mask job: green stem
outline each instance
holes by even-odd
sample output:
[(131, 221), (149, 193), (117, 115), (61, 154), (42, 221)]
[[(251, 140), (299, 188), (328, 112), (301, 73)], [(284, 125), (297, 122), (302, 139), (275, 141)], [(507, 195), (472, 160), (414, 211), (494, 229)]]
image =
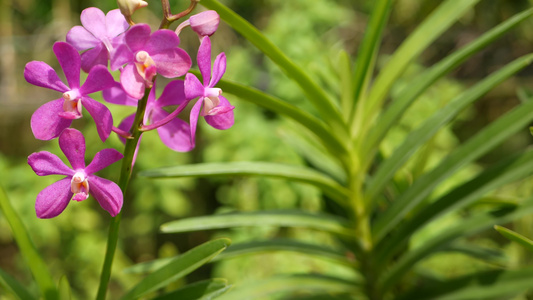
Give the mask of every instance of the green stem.
[[(140, 129), (143, 123), (148, 96), (151, 89), (147, 87), (143, 98), (139, 100), (134, 122), (131, 131), (132, 139), (127, 139), (125, 147), (120, 176), (118, 184), (122, 191), (124, 196), (126, 195), (126, 191), (132, 172), (133, 164), (133, 160), (139, 139), (141, 134)], [(103, 300), (106, 298), (106, 294), (111, 274), (111, 269), (118, 240), (118, 234), (122, 212), (120, 212), (116, 217), (111, 219), (108, 235), (108, 239), (105, 257), (100, 279), (100, 283), (96, 299), (99, 300)]]

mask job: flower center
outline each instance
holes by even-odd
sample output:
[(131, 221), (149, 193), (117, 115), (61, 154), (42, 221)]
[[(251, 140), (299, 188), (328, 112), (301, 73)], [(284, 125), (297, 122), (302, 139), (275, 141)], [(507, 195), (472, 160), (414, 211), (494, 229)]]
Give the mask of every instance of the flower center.
[(71, 189), (72, 193), (74, 193), (72, 200), (81, 201), (87, 199), (89, 196), (89, 184), (88, 179), (85, 173), (83, 172), (76, 172), (72, 178), (71, 183)]
[(213, 110), (216, 107), (220, 104), (220, 100), (219, 97), (222, 93), (222, 90), (219, 88), (207, 88), (204, 90), (203, 109), (201, 115), (204, 116), (209, 115), (213, 115), (215, 114)]
[(59, 113), (60, 116), (67, 119), (78, 119), (82, 116), (81, 112), (82, 107), (80, 99), (81, 99), (81, 95), (77, 89), (74, 89), (63, 93), (63, 97), (64, 101), (63, 106), (63, 112)]
[(135, 62), (136, 68), (141, 77), (145, 80), (145, 83), (148, 87), (152, 87), (154, 78), (156, 74), (156, 66), (154, 61), (146, 51), (139, 51), (135, 56)]

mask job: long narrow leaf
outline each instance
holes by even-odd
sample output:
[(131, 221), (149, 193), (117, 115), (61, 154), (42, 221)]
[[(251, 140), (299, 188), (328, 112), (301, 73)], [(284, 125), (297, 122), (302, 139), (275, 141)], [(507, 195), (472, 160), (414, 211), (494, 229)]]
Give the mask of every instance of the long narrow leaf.
[(459, 50), (448, 56), (413, 80), (413, 83), (403, 89), (403, 90), (397, 98), (391, 105), (379, 118), (379, 122), (372, 129), (365, 142), (363, 151), (367, 161), (371, 161), (372, 156), (371, 152), (375, 151), (380, 142), (391, 128), (400, 120), (402, 115), (411, 104), (415, 100), (431, 85), (446, 74), (460, 65), (473, 55), (477, 53), (497, 39), (514, 28), (523, 21), (529, 18), (533, 13), (533, 9), (529, 9), (516, 15), (495, 27)]
[(188, 274), (208, 262), (226, 248), (230, 243), (230, 239), (219, 239), (207, 242), (188, 251), (172, 260), (167, 264), (156, 271), (148, 275), (125, 295), (121, 298), (122, 300), (131, 299), (136, 299), (148, 293), (156, 290)]
[(158, 297), (157, 297), (152, 300), (177, 300), (175, 299), (184, 300), (204, 300), (213, 299), (227, 291), (232, 286), (228, 284), (226, 279), (216, 278), (212, 279), (194, 283), (186, 286), (179, 289)]
[(435, 168), (421, 177), (416, 181), (401, 195), (394, 202), (376, 221), (375, 228), (376, 240), (380, 240), (385, 235), (387, 231), (395, 227), (400, 221), (404, 217), (415, 207), (421, 203), (437, 186), (452, 174), (463, 166), (474, 161), (504, 141), (509, 137), (519, 131), (524, 129), (533, 119), (533, 100), (515, 108), (485, 128), (458, 148), (447, 157)]
[[(409, 134), (405, 140), (394, 152), (389, 158), (387, 158), (379, 168), (369, 184), (365, 194), (365, 200), (371, 202), (380, 193), (399, 168), (403, 165), (420, 146), (437, 132), (441, 128), (466, 107), (482, 96), (496, 86), (530, 64), (533, 60), (533, 54), (529, 54), (515, 60), (483, 80), (463, 93), (459, 95), (448, 104), (423, 123), (419, 128)], [(380, 231), (383, 226), (384, 218), (383, 222), (379, 223)]]
[(430, 239), (425, 241), (422, 245), (415, 249), (411, 250), (389, 269), (382, 278), (382, 283), (383, 289), (389, 289), (395, 283), (416, 263), (435, 252), (438, 248), (455, 239), (461, 237), (466, 237), (476, 233), (484, 229), (488, 229), (497, 223), (502, 223), (509, 222), (533, 212), (533, 198), (528, 198), (519, 208), (511, 209), (507, 208), (497, 211), (489, 213), (482, 213), (468, 218), (456, 225), (441, 232)]
[(233, 11), (216, 0), (202, 0), (201, 4), (209, 9), (216, 10), (222, 19), (254, 45), (280, 67), (283, 72), (297, 83), (307, 97), (323, 117), (341, 137), (347, 136), (347, 129), (340, 112), (334, 101), (330, 99), (322, 89), (309, 77), (305, 71), (297, 66), (258, 30), (255, 27)]
[(18, 299), (23, 300), (37, 300), (37, 298), (29, 293), (27, 287), (23, 285), (14, 278), (0, 268), (0, 287), (4, 290), (9, 292)]
[(533, 252), (533, 241), (524, 236), (506, 228), (495, 224), (494, 228), (502, 235), (508, 239), (517, 243), (526, 249)]
[(331, 197), (336, 200), (341, 204), (345, 204), (349, 191), (330, 177), (324, 174), (309, 168), (284, 164), (261, 162), (229, 162), (227, 163), (208, 163), (176, 166), (143, 171), (139, 175), (154, 178), (185, 177), (202, 177), (225, 176), (241, 176), (245, 175), (266, 176), (298, 181), (308, 183), (318, 187)]
[[(460, 17), (474, 6), (480, 0), (446, 0), (426, 18), (398, 49), (393, 55), (388, 63), (380, 72), (365, 102), (361, 101), (357, 102), (359, 111), (357, 113), (360, 118), (355, 118), (352, 128), (352, 134), (358, 135), (362, 126), (373, 120), (396, 79), (401, 75), (412, 60), (420, 55), (420, 53), (446, 30), (457, 21)], [(361, 106), (364, 110), (359, 109)]]
[(41, 291), (42, 295), (45, 299), (57, 299), (59, 296), (56, 286), (47, 267), (33, 243), (23, 223), (11, 205), (7, 196), (3, 188), (0, 185), (0, 208), (9, 224), (12, 230), (15, 239), (20, 250), (38, 285)]
[(189, 218), (170, 222), (162, 225), (160, 229), (165, 233), (188, 232), (188, 231), (207, 230), (245, 226), (276, 226), (297, 227), (310, 228), (343, 235), (350, 235), (353, 233), (347, 220), (331, 215), (320, 213), (309, 213), (297, 210), (275, 210), (271, 211), (264, 211), (240, 213), (231, 213)]

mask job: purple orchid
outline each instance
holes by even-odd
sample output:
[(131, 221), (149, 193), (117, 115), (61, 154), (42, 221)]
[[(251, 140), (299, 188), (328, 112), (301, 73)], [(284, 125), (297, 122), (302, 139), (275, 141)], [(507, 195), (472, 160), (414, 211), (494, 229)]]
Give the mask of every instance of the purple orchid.
[(81, 118), (82, 106), (86, 108), (95, 121), (98, 133), (102, 141), (106, 140), (111, 131), (113, 122), (111, 114), (106, 106), (90, 98), (89, 94), (111, 87), (115, 81), (105, 66), (96, 66), (91, 69), (84, 84), (80, 88), (80, 55), (73, 46), (64, 42), (56, 42), (52, 48), (64, 72), (69, 86), (65, 85), (54, 70), (48, 64), (38, 61), (29, 62), (25, 67), (24, 76), (28, 82), (34, 85), (58, 91), (63, 93), (63, 97), (44, 104), (35, 111), (31, 119), (31, 127), (34, 135), (37, 139), (48, 140), (58, 137), (64, 129), (69, 127), (74, 119)]
[(120, 81), (125, 91), (132, 97), (138, 99), (142, 98), (146, 87), (151, 87), (156, 74), (160, 74), (165, 77), (169, 78), (173, 78), (184, 75), (189, 69), (192, 63), (188, 54), (182, 49), (178, 48), (180, 41), (178, 37), (173, 31), (165, 29), (158, 30), (151, 34), (151, 28), (146, 24), (138, 24), (133, 26), (125, 33), (124, 44), (115, 48), (111, 54), (111, 69), (116, 70), (125, 65), (121, 71)]
[(119, 9), (111, 10), (105, 15), (99, 8), (91, 7), (82, 11), (80, 19), (83, 26), (74, 26), (67, 34), (66, 41), (73, 46), (79, 51), (85, 51), (81, 56), (81, 67), (87, 74), (94, 65), (102, 65), (107, 66), (109, 58), (109, 53), (122, 42), (124, 32), (128, 29), (129, 25)]
[(66, 175), (67, 177), (56, 182), (41, 191), (37, 197), (35, 206), (37, 217), (42, 218), (52, 218), (63, 212), (70, 200), (83, 201), (91, 195), (95, 198), (103, 209), (107, 211), (114, 217), (120, 212), (123, 202), (123, 195), (121, 189), (114, 182), (92, 175), (96, 172), (121, 159), (123, 155), (115, 149), (104, 149), (97, 153), (91, 163), (86, 167), (85, 162), (85, 140), (83, 135), (79, 130), (67, 128), (59, 137), (59, 146), (71, 164), (72, 169), (63, 163), (60, 158), (49, 152), (43, 151), (31, 154), (28, 158), (28, 163), (36, 174), (40, 176), (53, 175)]
[(190, 114), (190, 133), (193, 146), (194, 146), (196, 128), (199, 115), (203, 116), (208, 124), (214, 128), (224, 130), (230, 128), (234, 123), (234, 117), (233, 110), (234, 108), (225, 97), (221, 96), (222, 90), (214, 87), (224, 74), (226, 67), (226, 58), (224, 53), (219, 54), (215, 60), (212, 75), (211, 72), (211, 44), (210, 39), (207, 35), (203, 39), (199, 48), (197, 58), (198, 65), (203, 79), (203, 85), (194, 74), (188, 73), (185, 78), (185, 94), (187, 101), (199, 97), (199, 99), (192, 108)]
[[(166, 146), (175, 151), (182, 152), (190, 151), (193, 147), (190, 137), (190, 127), (188, 123), (176, 117), (186, 106), (188, 102), (185, 98), (184, 89), (184, 84), (182, 80), (175, 80), (168, 83), (157, 100), (155, 90), (156, 92), (155, 82), (148, 97), (147, 102), (146, 109), (143, 122), (146, 130), (157, 129), (159, 135), (161, 140)], [(118, 82), (115, 87), (103, 91), (103, 96), (105, 100), (111, 103), (130, 106), (137, 106), (138, 100), (130, 97), (126, 94)], [(128, 132), (131, 128), (136, 114), (132, 114), (124, 119), (121, 123), (118, 128), (123, 131)], [(179, 106), (171, 113), (167, 112), (164, 108), (170, 106)], [(124, 138), (120, 139), (125, 142)]]
[(193, 31), (197, 33), (201, 40), (206, 36), (210, 36), (214, 34), (218, 28), (220, 22), (220, 18), (217, 12), (213, 10), (209, 10), (194, 15), (182, 23), (176, 28), (175, 32), (179, 35), (185, 27), (190, 26)]

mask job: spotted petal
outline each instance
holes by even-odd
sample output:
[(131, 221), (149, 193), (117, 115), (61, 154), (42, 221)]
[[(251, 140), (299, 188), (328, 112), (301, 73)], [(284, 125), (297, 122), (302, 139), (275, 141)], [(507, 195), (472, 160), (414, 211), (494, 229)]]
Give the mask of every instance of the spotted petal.
[(112, 217), (115, 217), (120, 211), (122, 207), (123, 201), (123, 194), (121, 190), (117, 184), (109, 180), (101, 178), (97, 176), (93, 175), (89, 175), (90, 188), (89, 192), (98, 202), (103, 209), (109, 212)]
[(69, 202), (73, 195), (70, 188), (72, 178), (68, 177), (54, 183), (43, 190), (39, 193), (37, 197), (35, 206), (36, 214), (38, 218), (51, 218), (55, 217), (64, 211)]

